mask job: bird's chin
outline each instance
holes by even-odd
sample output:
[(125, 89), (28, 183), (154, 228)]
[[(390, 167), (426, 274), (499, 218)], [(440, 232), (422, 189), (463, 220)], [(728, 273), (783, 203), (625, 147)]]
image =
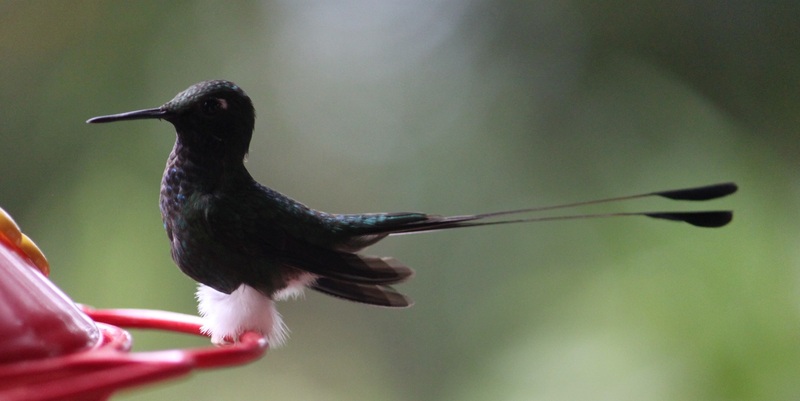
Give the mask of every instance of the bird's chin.
[(210, 336), (213, 344), (221, 345), (236, 342), (244, 332), (251, 331), (263, 334), (267, 339), (271, 348), (280, 347), (288, 338), (288, 330), (276, 308), (272, 299), (253, 288), (244, 284), (230, 294), (225, 294), (205, 285), (199, 284), (196, 294), (199, 312), (204, 321), (201, 331), (205, 334)]

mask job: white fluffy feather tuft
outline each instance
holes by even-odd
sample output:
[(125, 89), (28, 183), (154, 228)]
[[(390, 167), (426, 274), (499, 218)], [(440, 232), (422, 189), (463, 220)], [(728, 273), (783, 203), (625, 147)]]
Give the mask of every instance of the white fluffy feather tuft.
[(225, 294), (200, 283), (196, 294), (198, 301), (198, 309), (205, 322), (200, 331), (211, 336), (211, 341), (215, 344), (224, 344), (232, 341), (236, 342), (241, 334), (247, 331), (255, 331), (263, 334), (267, 339), (271, 348), (280, 347), (288, 338), (288, 330), (276, 308), (272, 299), (253, 288), (244, 284), (230, 294)]
[(280, 301), (299, 298), (304, 296), (304, 289), (316, 280), (317, 276), (307, 273), (305, 273), (289, 281), (286, 287), (275, 294), (273, 299)]

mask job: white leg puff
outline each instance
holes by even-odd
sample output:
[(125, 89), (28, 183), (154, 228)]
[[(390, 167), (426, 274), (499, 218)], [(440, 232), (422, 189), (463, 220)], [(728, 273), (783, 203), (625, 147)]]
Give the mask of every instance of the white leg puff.
[(224, 344), (231, 341), (238, 341), (239, 336), (246, 331), (254, 331), (262, 333), (267, 339), (271, 348), (280, 347), (288, 337), (288, 330), (271, 299), (253, 288), (243, 284), (230, 294), (225, 294), (200, 283), (196, 294), (198, 301), (198, 309), (205, 322), (200, 331), (211, 336), (211, 341), (215, 344)]

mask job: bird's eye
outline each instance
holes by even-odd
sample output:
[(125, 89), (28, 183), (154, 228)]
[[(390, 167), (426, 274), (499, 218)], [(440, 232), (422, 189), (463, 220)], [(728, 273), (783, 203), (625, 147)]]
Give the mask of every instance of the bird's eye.
[(204, 100), (201, 104), (201, 108), (204, 113), (208, 115), (213, 115), (218, 113), (223, 110), (227, 109), (227, 102), (223, 99), (214, 98), (210, 98)]

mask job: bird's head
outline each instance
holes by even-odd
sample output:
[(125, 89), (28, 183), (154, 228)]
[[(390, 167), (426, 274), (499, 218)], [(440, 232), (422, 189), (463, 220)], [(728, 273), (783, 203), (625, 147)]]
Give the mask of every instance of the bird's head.
[(184, 145), (200, 151), (211, 152), (222, 156), (242, 159), (247, 153), (255, 122), (255, 111), (251, 100), (240, 87), (230, 81), (215, 80), (200, 82), (188, 88), (160, 107), (92, 118), (87, 123), (100, 123), (139, 119), (165, 119), (174, 125), (178, 134), (178, 141)]

